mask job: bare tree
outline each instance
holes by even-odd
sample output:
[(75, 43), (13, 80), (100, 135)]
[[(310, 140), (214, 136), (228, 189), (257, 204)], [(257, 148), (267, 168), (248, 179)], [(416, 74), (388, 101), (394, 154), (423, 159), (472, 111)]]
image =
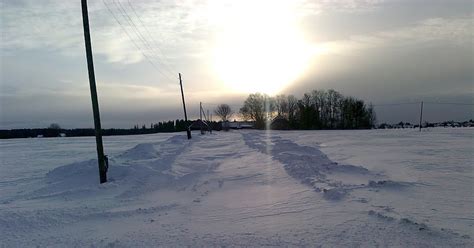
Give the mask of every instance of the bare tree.
[(240, 110), (240, 114), (241, 114), (244, 120), (251, 120), (256, 122), (258, 127), (259, 126), (264, 126), (265, 99), (263, 95), (259, 93), (254, 93), (256, 94), (250, 94), (244, 102), (243, 106)]
[(250, 120), (255, 121), (255, 127), (261, 129), (265, 128), (265, 123), (272, 120), (275, 110), (275, 106), (273, 98), (269, 97), (268, 95), (259, 93), (250, 94), (245, 101), (243, 106), (240, 110), (240, 113), (245, 120)]
[(377, 123), (376, 113), (375, 111), (372, 103), (369, 103), (367, 110), (368, 120), (369, 124), (372, 129), (373, 126), (374, 128)]
[(61, 129), (60, 125), (56, 123), (52, 123), (48, 128), (49, 129), (60, 130)]
[(228, 104), (219, 104), (214, 111), (215, 114), (220, 117), (222, 121), (228, 121), (228, 120), (233, 114), (233, 112), (231, 108)]
[(283, 94), (279, 95), (278, 94), (275, 98), (275, 106), (277, 111), (277, 115), (286, 118), (288, 118), (288, 102), (287, 97)]
[(297, 114), (298, 106), (298, 100), (294, 95), (290, 95), (287, 97), (288, 109), (288, 120), (291, 122), (289, 123), (294, 122)]

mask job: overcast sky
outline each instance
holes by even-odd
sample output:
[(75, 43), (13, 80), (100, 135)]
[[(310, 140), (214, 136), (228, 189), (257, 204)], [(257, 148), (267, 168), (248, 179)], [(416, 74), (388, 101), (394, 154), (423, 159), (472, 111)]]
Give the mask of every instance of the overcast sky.
[[(89, 0), (90, 20), (95, 67), (103, 127), (126, 127), (171, 119), (183, 118), (177, 73), (182, 72), (190, 117), (197, 117), (199, 101), (204, 102), (204, 107), (213, 110), (215, 103), (230, 103), (236, 110), (247, 94), (258, 91), (273, 94), (284, 93), (299, 96), (314, 89), (334, 89), (345, 95), (354, 96), (375, 104), (417, 102), (421, 101), (436, 102), (473, 103), (474, 91), (473, 1), (439, 0), (295, 0), (291, 1), (251, 0), (193, 0)], [(1, 40), (0, 44), (1, 54), (0, 128), (46, 127), (54, 121), (64, 127), (93, 127), (92, 114), (84, 46), (80, 0), (1, 0), (0, 18)], [(426, 105), (426, 121), (463, 120), (473, 118), (473, 105)], [(418, 118), (418, 105), (376, 106), (379, 122), (414, 121)]]

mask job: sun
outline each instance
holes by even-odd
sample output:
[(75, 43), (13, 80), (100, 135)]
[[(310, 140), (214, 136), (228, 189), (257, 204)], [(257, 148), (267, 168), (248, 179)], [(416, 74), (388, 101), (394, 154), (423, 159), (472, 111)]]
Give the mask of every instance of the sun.
[(216, 23), (217, 31), (213, 53), (213, 67), (221, 82), (230, 90), (244, 93), (257, 92), (266, 93), (272, 95), (279, 92), (294, 81), (303, 72), (310, 57), (309, 47), (305, 42), (302, 34), (297, 27), (295, 1), (241, 1), (227, 2), (219, 1), (211, 2), (210, 17), (212, 23)]

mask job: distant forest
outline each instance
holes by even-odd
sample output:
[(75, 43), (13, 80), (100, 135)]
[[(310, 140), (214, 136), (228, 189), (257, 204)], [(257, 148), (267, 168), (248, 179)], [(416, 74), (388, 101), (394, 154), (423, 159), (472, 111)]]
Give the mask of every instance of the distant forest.
[[(64, 136), (71, 137), (94, 136), (96, 131), (92, 128), (64, 129), (57, 124), (53, 123), (47, 128), (25, 129), (0, 130), (0, 139), (20, 138), (41, 137), (57, 137)], [(155, 123), (151, 123), (149, 126), (143, 125), (142, 126), (136, 125), (132, 128), (128, 129), (102, 129), (102, 136), (127, 135), (131, 135), (146, 134), (168, 132), (178, 132), (185, 131), (187, 128), (193, 121), (188, 121), (187, 123), (183, 120), (177, 120), (173, 121), (168, 121)], [(220, 125), (216, 122), (212, 122), (211, 125), (214, 130), (220, 130)]]

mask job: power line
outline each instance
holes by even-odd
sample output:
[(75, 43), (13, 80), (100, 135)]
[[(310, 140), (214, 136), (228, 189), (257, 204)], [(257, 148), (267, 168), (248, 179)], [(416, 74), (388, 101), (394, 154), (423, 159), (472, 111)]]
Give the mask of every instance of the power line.
[[(377, 104), (376, 104), (371, 105), (375, 107), (380, 106), (389, 106), (408, 105), (418, 105), (422, 102), (404, 102), (402, 103), (395, 103)], [(426, 104), (432, 104), (451, 105), (457, 105), (470, 106), (474, 106), (474, 104), (472, 103), (461, 103), (443, 102), (429, 102), (423, 101), (425, 105)]]
[[(128, 4), (139, 21), (143, 28), (144, 28), (148, 35), (155, 44), (155, 46), (163, 57), (166, 63), (170, 64), (160, 46), (159, 42), (154, 39), (153, 36), (142, 20), (140, 16), (141, 15), (138, 15), (135, 9), (132, 5), (130, 1), (131, 0), (127, 0)], [(175, 74), (173, 70), (171, 68), (167, 68), (172, 72)], [(165, 63), (164, 65), (167, 67), (168, 67)]]
[(420, 102), (405, 102), (403, 103), (394, 103), (378, 104), (373, 104), (372, 106), (376, 107), (377, 106), (391, 106), (406, 105), (420, 104)]
[[(202, 102), (203, 105), (210, 106), (218, 106), (222, 104), (224, 104), (226, 103), (219, 103), (221, 104), (215, 103)], [(227, 104), (228, 105), (232, 107), (238, 107), (238, 108), (242, 107), (242, 105), (234, 104)]]
[(159, 64), (161, 64), (163, 69), (167, 70), (167, 73), (171, 73), (168, 75), (175, 75), (175, 73), (170, 70), (165, 67), (167, 67), (164, 63), (159, 60), (159, 56), (155, 53), (152, 47), (149, 43), (148, 41), (140, 31), (135, 23), (132, 19), (128, 14), (126, 10), (121, 3), (120, 0), (113, 0), (112, 3), (119, 8), (119, 10), (122, 14), (122, 15), (129, 24), (130, 26), (134, 31), (137, 36), (142, 42), (147, 49), (155, 56), (155, 58)]
[(169, 76), (165, 74), (160, 70), (158, 68), (152, 60), (146, 55), (127, 30), (121, 22), (116, 16), (108, 5), (105, 0), (102, 0), (107, 9), (112, 16), (132, 42), (137, 49), (139, 50), (146, 60), (150, 63), (152, 67), (156, 70), (162, 75), (164, 76), (171, 81), (175, 81), (169, 77)]
[[(149, 44), (147, 40), (142, 34), (135, 23), (132, 19), (128, 14), (127, 12), (120, 1), (121, 0), (117, 0), (117, 4), (114, 0), (112, 2), (115, 6), (119, 7), (119, 10), (127, 21), (132, 29), (136, 28), (133, 30), (137, 36), (142, 42), (145, 46), (147, 48), (153, 53), (154, 51), (150, 44)], [(165, 64), (159, 60), (159, 55), (158, 57), (155, 53), (156, 60), (165, 67)], [(169, 70), (167, 72), (171, 74), (169, 75), (174, 75), (175, 73)]]
[(470, 106), (474, 106), (474, 103), (460, 103), (444, 102), (426, 102), (424, 103), (433, 104), (449, 105), (459, 105)]
[(148, 57), (142, 50), (135, 41), (127, 30), (121, 22), (116, 16), (108, 5), (105, 0), (102, 0), (107, 9), (112, 16), (119, 25), (123, 30), (132, 42), (134, 45), (142, 54), (152, 66), (154, 68), (160, 73), (164, 76), (168, 78), (168, 76), (162, 73), (156, 66)]

